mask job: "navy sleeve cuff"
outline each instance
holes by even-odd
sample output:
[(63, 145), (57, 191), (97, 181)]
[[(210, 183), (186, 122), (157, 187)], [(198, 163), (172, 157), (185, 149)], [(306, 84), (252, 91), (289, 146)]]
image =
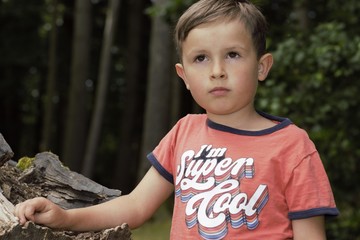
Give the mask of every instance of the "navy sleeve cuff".
[(289, 212), (288, 215), (289, 219), (292, 220), (309, 218), (311, 217), (323, 215), (328, 216), (338, 216), (339, 214), (339, 212), (337, 208), (314, 208), (316, 209), (303, 210), (305, 211)]
[(153, 154), (154, 153), (149, 153), (147, 156), (148, 159), (152, 165), (160, 174), (161, 175), (167, 180), (171, 183), (174, 184), (172, 173), (171, 175), (159, 162)]

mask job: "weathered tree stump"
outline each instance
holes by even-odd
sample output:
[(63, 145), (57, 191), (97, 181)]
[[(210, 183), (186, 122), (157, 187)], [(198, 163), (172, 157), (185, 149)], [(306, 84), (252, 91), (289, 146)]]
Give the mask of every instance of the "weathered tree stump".
[(2, 134), (0, 132), (0, 167), (6, 162), (12, 158), (14, 154), (10, 147), (5, 140)]
[(10, 147), (0, 133), (0, 239), (51, 240), (89, 239), (94, 240), (123, 240), (131, 239), (131, 233), (126, 223), (121, 226), (114, 228), (96, 232), (85, 232), (81, 233), (68, 231), (58, 231), (29, 222), (23, 226), (18, 224), (18, 219), (13, 215), (14, 205), (25, 200), (39, 196), (47, 198), (65, 209), (75, 208), (89, 206), (110, 200), (121, 195), (121, 191), (107, 188), (87, 178), (82, 175), (72, 171), (62, 165), (58, 157), (54, 154), (50, 152), (45, 152), (37, 154), (31, 161), (30, 166), (22, 172), (11, 159), (14, 155)]

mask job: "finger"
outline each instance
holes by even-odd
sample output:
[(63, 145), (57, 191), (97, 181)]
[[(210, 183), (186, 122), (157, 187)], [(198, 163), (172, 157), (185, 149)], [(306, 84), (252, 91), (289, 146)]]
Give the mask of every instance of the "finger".
[(24, 209), (23, 214), (24, 215), (26, 219), (26, 220), (24, 221), (29, 220), (34, 222), (35, 207), (34, 206), (29, 204), (30, 205), (26, 205)]
[(32, 200), (26, 200), (26, 201), (17, 205), (16, 204), (15, 210), (16, 214), (19, 219), (20, 224), (25, 224), (28, 220), (33, 221), (34, 221), (34, 215), (36, 211), (36, 201)]
[[(45, 212), (49, 210), (49, 201), (44, 198), (40, 197), (32, 199), (28, 200), (27, 200), (15, 206), (15, 213), (18, 218), (19, 218), (19, 222), (22, 226), (24, 224), (29, 220), (35, 222), (41, 222), (42, 220), (42, 216)], [(36, 218), (39, 212), (39, 219)]]
[(24, 207), (25, 207), (23, 203), (22, 203), (15, 205), (15, 216), (18, 217), (19, 222), (21, 225), (25, 224), (26, 220), (27, 221), (25, 216), (24, 213)]

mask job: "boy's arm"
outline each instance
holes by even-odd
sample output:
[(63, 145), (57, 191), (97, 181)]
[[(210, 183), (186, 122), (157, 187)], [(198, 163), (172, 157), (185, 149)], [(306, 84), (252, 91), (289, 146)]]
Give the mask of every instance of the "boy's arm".
[[(64, 211), (46, 199), (34, 200), (24, 204), (20, 204), (16, 211), (20, 219), (25, 215), (27, 219), (30, 219), (38, 223), (46, 225), (50, 227), (55, 228), (77, 231), (84, 231), (99, 230), (114, 227), (126, 223), (132, 228), (136, 228), (145, 222), (170, 195), (173, 191), (173, 185), (160, 175), (152, 166), (140, 183), (129, 195), (125, 195), (101, 204), (85, 208), (81, 208)], [(24, 214), (28, 211), (28, 214)]]
[(173, 185), (160, 175), (155, 168), (151, 167), (147, 173), (135, 189), (128, 195), (122, 196), (108, 202), (83, 209), (75, 209), (68, 211), (68, 222), (65, 226), (65, 228), (78, 231), (98, 230), (108, 228), (127, 223), (132, 229), (138, 227), (151, 217), (158, 208), (170, 195), (173, 191)]
[(306, 240), (310, 239), (317, 240), (325, 240), (326, 238), (325, 229), (324, 216), (315, 216), (317, 217), (313, 217), (304, 219), (292, 220), (292, 225), (294, 237), (294, 240)]

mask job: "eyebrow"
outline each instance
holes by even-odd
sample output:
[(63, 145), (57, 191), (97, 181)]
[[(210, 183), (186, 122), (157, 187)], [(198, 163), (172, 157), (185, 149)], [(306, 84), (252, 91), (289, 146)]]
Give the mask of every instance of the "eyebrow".
[[(203, 48), (192, 48), (192, 49), (186, 52), (185, 54), (185, 52), (182, 54), (189, 55), (196, 55), (207, 54), (208, 52), (208, 50)], [(249, 49), (245, 47), (240, 45), (235, 45), (233, 46), (224, 48), (225, 52), (235, 51), (239, 51), (243, 53), (246, 53), (248, 50)]]
[(225, 48), (226, 51), (236, 50), (239, 49), (243, 50), (247, 50), (248, 48), (241, 45), (236, 45), (229, 47)]

